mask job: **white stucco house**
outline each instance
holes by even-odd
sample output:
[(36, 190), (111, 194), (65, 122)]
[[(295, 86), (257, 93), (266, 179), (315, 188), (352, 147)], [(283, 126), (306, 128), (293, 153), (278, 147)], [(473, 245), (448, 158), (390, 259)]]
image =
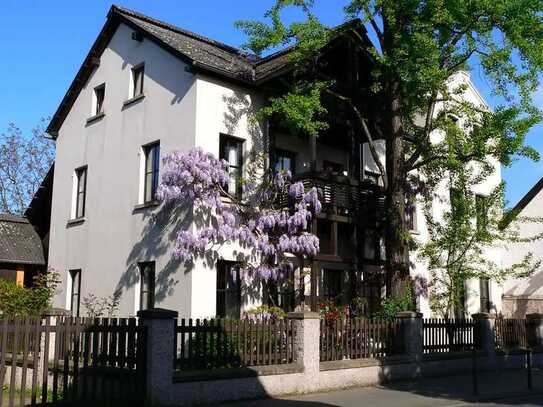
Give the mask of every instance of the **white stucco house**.
[[(509, 266), (519, 263), (530, 253), (535, 261), (541, 260), (543, 256), (543, 239), (539, 238), (543, 235), (542, 211), (543, 205), (543, 179), (541, 179), (525, 194), (512, 210), (513, 216), (508, 227), (514, 227), (520, 238), (530, 240), (510, 243), (504, 251), (504, 263)], [(508, 279), (504, 284), (503, 305), (503, 314), (508, 317), (519, 318), (524, 318), (526, 314), (535, 313), (543, 313), (543, 270), (540, 266), (530, 277)]]
[[(197, 146), (228, 160), (234, 174), (242, 174), (250, 151), (266, 151), (275, 167), (289, 169), (307, 185), (316, 185), (324, 192), (325, 211), (314, 225), (321, 241), (321, 252), (313, 261), (314, 279), (306, 284), (306, 294), (313, 283), (317, 297), (346, 300), (355, 296), (366, 297), (370, 310), (375, 309), (384, 293), (382, 241), (377, 234), (384, 201), (378, 170), (365, 142), (356, 138), (339, 110), (331, 128), (319, 136), (314, 145), (302, 137), (290, 135), (280, 123), (263, 123), (255, 127), (249, 119), (289, 74), (288, 50), (262, 58), (245, 54), (237, 49), (140, 14), (113, 6), (101, 31), (48, 127), (47, 132), (57, 140), (50, 237), (49, 266), (63, 274), (63, 287), (55, 300), (57, 306), (68, 308), (74, 315), (85, 314), (80, 299), (90, 294), (104, 296), (121, 292), (120, 315), (135, 315), (139, 309), (155, 306), (178, 310), (181, 317), (235, 316), (272, 296), (284, 308), (292, 308), (292, 285), (287, 283), (279, 286), (247, 289), (232, 270), (235, 260), (233, 247), (223, 247), (216, 265), (197, 261), (189, 267), (171, 259), (172, 241), (179, 229), (193, 227), (192, 218), (186, 214), (164, 214), (154, 196), (160, 175), (160, 157), (172, 151), (187, 151)], [(333, 41), (327, 52), (327, 68), (339, 78), (366, 90), (370, 83), (368, 56), (343, 37)], [(468, 281), (467, 313), (480, 312), (482, 302), (500, 310), (501, 287), (496, 284), (483, 285), (478, 281)], [(415, 203), (411, 208), (410, 227), (420, 241), (428, 238), (421, 209)], [(466, 96), (481, 104), (485, 103), (464, 72), (452, 80), (468, 83)], [(413, 275), (427, 280), (428, 272), (413, 253)], [(424, 315), (430, 316), (429, 300), (423, 292), (416, 301)], [(379, 111), (375, 101), (367, 100), (363, 104), (369, 116)], [(359, 22), (349, 23), (366, 38), (365, 30)], [(501, 181), (500, 170), (497, 164), (492, 186)], [(492, 185), (481, 185), (476, 193), (484, 194)], [(435, 207), (436, 215), (442, 212), (447, 199)], [(384, 154), (384, 141), (377, 140), (378, 147)]]

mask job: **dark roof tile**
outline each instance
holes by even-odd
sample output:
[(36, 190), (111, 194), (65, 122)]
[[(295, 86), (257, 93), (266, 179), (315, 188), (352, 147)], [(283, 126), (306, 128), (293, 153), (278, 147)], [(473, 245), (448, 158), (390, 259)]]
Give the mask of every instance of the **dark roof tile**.
[(9, 263), (28, 264), (45, 265), (42, 243), (36, 231), (26, 218), (7, 214), (0, 214), (0, 263)]

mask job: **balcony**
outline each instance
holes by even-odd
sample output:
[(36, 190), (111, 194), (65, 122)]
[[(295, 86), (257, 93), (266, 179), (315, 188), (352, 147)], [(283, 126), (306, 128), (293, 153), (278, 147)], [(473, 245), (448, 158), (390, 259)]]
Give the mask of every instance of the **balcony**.
[[(382, 187), (370, 180), (360, 181), (352, 177), (328, 173), (318, 173), (307, 172), (293, 176), (293, 181), (298, 181), (302, 182), (307, 190), (316, 187), (318, 192), (320, 200), (323, 206), (322, 215), (330, 217), (343, 217), (347, 218), (365, 220), (365, 219), (374, 221), (380, 219), (384, 216), (384, 206), (385, 196)], [(282, 206), (289, 206), (289, 196), (282, 196), (280, 200)], [(368, 216), (360, 217), (360, 213)]]

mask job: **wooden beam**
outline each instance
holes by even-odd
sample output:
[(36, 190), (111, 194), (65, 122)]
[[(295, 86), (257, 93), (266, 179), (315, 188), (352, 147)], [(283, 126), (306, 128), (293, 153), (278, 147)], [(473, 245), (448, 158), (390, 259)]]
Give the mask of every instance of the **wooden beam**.
[(317, 156), (316, 145), (317, 137), (318, 136), (314, 135), (310, 138), (310, 142), (311, 162), (311, 171), (316, 172), (317, 170)]
[(23, 287), (24, 285), (24, 270), (19, 269), (19, 270), (16, 271), (16, 285), (20, 287)]

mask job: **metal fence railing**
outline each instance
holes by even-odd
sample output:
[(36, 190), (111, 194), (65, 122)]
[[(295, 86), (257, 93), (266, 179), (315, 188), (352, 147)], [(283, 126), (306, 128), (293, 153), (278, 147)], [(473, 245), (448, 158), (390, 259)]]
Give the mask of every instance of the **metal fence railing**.
[(423, 335), (423, 350), (424, 354), (451, 352), (455, 352), (470, 351), (474, 349), (474, 321), (471, 319), (452, 319), (432, 318), (430, 319), (423, 319), (422, 323)]

